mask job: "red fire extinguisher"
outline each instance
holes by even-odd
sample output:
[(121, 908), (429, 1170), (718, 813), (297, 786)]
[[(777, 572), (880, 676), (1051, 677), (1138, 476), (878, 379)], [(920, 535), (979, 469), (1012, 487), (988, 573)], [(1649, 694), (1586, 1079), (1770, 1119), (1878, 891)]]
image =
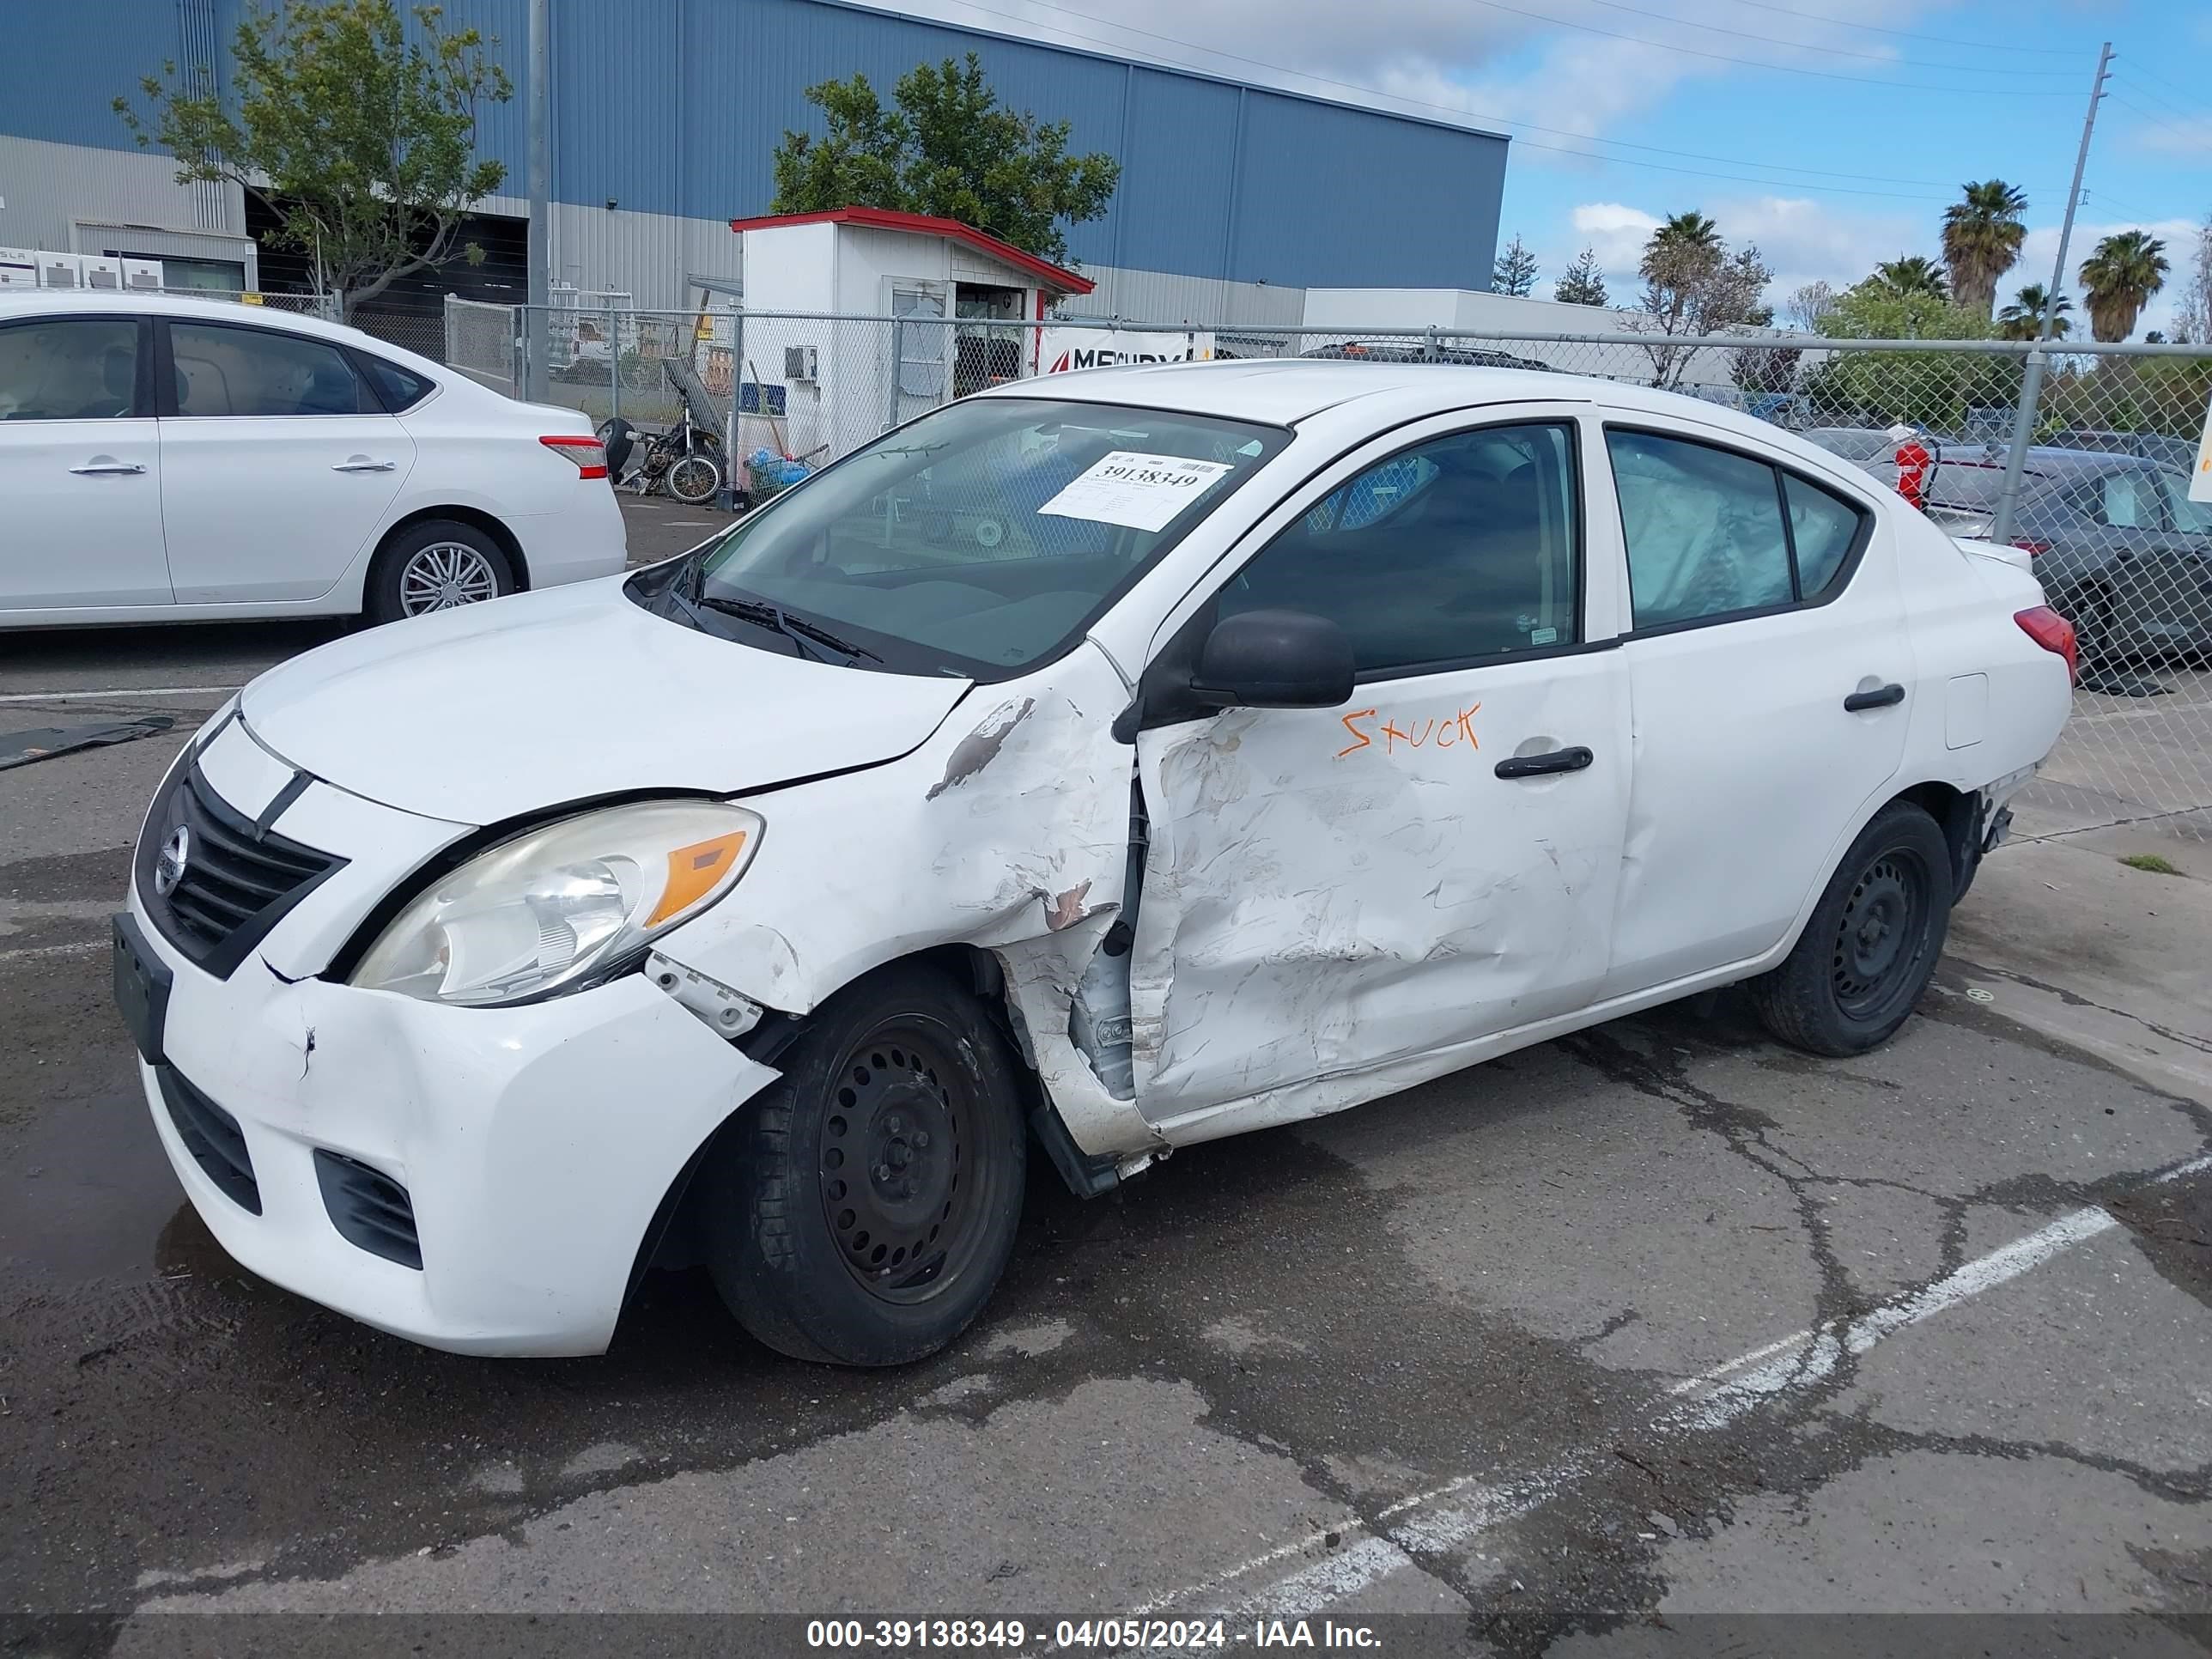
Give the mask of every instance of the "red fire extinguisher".
[(1914, 509), (1924, 511), (1928, 474), (1933, 458), (1912, 428), (1900, 424), (1889, 428), (1887, 435), (1898, 444), (1894, 459), (1898, 471), (1895, 489)]

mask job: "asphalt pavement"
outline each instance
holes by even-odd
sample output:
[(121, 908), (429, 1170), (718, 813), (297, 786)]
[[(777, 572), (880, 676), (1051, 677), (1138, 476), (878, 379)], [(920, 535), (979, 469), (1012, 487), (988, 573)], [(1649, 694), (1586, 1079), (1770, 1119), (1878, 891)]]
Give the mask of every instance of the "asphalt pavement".
[[(1186, 1151), (1100, 1200), (1075, 1200), (1039, 1165), (1013, 1267), (982, 1320), (946, 1353), (909, 1370), (857, 1375), (784, 1361), (741, 1336), (698, 1273), (653, 1274), (605, 1358), (529, 1363), (454, 1358), (384, 1336), (245, 1275), (212, 1243), (165, 1166), (107, 994), (106, 934), (140, 810), (177, 745), (251, 672), (334, 633), (319, 625), (0, 637), (1, 730), (161, 713), (169, 732), (0, 774), (0, 1605), (8, 1652), (180, 1650), (173, 1612), (404, 1615), (386, 1632), (459, 1612), (998, 1618), (1222, 1615), (1231, 1646), (1282, 1619), (1371, 1625), (1397, 1650), (1596, 1653), (1808, 1650), (1817, 1614), (1966, 1614), (1980, 1651), (2065, 1627), (2098, 1652), (2201, 1652), (2212, 1602), (2212, 854), (2167, 848), (2183, 875), (2142, 873), (2073, 837), (2001, 852), (1966, 905), (1938, 988), (1893, 1045), (1852, 1062), (1814, 1061), (1766, 1042), (1731, 994), (1601, 1027), (1323, 1121)], [(713, 517), (629, 506), (641, 559), (708, 535)], [(476, 1650), (544, 1650), (553, 1625), (471, 1626)], [(2106, 1615), (2061, 1628), (1985, 1620)], [(1801, 1620), (1726, 1635), (1747, 1614)]]

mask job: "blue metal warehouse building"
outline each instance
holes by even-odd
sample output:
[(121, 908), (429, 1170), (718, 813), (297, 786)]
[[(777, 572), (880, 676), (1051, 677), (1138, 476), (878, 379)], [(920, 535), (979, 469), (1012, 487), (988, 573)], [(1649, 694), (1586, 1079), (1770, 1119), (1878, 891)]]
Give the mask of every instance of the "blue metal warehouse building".
[[(682, 305), (687, 275), (740, 276), (729, 219), (766, 212), (772, 195), (771, 154), (787, 128), (820, 131), (803, 88), (861, 70), (884, 92), (916, 63), (976, 52), (1003, 101), (1072, 125), (1077, 150), (1105, 149), (1122, 161), (1121, 183), (1107, 216), (1071, 231), (1070, 255), (1100, 286), (1084, 309), (1137, 317), (1296, 321), (1306, 287), (1488, 287), (1508, 144), (1502, 136), (830, 0), (551, 0), (551, 267), (580, 289), (622, 291), (640, 306)], [(258, 216), (234, 187), (177, 185), (166, 159), (138, 151), (110, 103), (164, 60), (208, 64), (222, 82), (244, 0), (82, 0), (9, 8), (8, 49), (0, 64), (0, 246), (163, 258), (169, 277), (217, 287), (227, 274), (280, 287), (283, 260), (260, 261), (251, 242)], [(444, 0), (447, 27), (474, 25), (493, 37), (518, 95), (483, 118), (481, 146), (507, 166), (507, 192), (483, 204), (499, 258), (454, 279), (481, 291), (520, 283), (520, 216), (524, 215), (527, 0)]]

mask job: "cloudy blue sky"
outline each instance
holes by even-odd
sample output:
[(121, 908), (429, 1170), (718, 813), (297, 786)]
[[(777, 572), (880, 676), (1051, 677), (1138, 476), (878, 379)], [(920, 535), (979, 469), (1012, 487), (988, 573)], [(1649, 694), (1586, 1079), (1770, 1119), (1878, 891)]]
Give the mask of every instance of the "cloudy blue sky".
[(2107, 231), (2141, 226), (2166, 239), (2176, 271), (2142, 326), (2159, 327), (2185, 277), (2185, 254), (2212, 204), (2212, 6), (2192, 0), (895, 0), (897, 9), (1376, 105), (1501, 129), (1514, 136), (1500, 240), (1519, 234), (1540, 260), (1539, 296), (1579, 247), (1594, 247), (1619, 301), (1632, 298), (1637, 250), (1658, 217), (1687, 207), (1705, 211), (1731, 240), (1755, 240), (1777, 272), (1773, 299), (1814, 278), (1848, 285), (1881, 258), (1938, 252), (1939, 215), (1963, 180), (2001, 177), (2027, 190), (2031, 233), (2022, 264), (2001, 287), (2047, 281), (2097, 50), (2109, 38), (2118, 55), (2100, 112), (2073, 252), (2075, 262)]

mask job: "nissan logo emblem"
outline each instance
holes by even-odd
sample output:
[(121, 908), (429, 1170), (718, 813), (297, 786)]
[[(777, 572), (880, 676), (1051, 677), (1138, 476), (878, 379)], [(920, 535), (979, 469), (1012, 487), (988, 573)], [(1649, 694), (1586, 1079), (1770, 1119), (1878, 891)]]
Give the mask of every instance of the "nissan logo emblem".
[(167, 897), (178, 887), (188, 868), (191, 847), (190, 829), (181, 825), (174, 830), (162, 846), (155, 861), (154, 874), (154, 889), (158, 896)]

